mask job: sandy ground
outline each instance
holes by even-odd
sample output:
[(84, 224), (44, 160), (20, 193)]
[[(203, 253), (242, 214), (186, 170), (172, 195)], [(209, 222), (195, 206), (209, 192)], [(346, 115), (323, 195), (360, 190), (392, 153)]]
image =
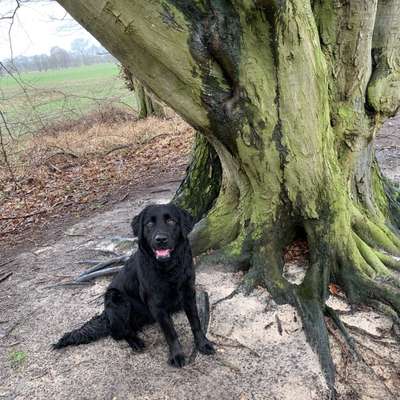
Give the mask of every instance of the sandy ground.
[[(166, 365), (167, 352), (166, 345), (158, 327), (150, 327), (142, 334), (147, 346), (145, 353), (135, 354), (125, 344), (106, 339), (93, 344), (56, 352), (48, 347), (64, 331), (77, 326), (102, 309), (101, 296), (107, 283), (107, 278), (88, 287), (48, 287), (77, 274), (82, 268), (76, 261), (100, 256), (96, 248), (101, 242), (105, 247), (109, 238), (120, 235), (130, 236), (128, 220), (151, 199), (144, 197), (121, 204), (113, 210), (82, 222), (69, 229), (64, 237), (53, 246), (40, 248), (30, 253), (21, 254), (15, 262), (15, 274), (2, 284), (1, 303), (1, 349), (0, 398), (11, 399), (177, 399), (294, 399), (323, 399), (325, 385), (316, 357), (307, 344), (295, 311), (290, 306), (277, 306), (265, 291), (259, 290), (247, 297), (240, 294), (215, 306), (211, 316), (209, 336), (217, 345), (218, 351), (216, 356), (198, 356), (195, 362), (180, 371)], [(229, 268), (216, 265), (200, 265), (197, 275), (197, 284), (208, 291), (211, 303), (230, 294), (240, 281), (240, 273), (230, 272)], [(192, 338), (188, 324), (183, 314), (176, 317), (180, 336), (187, 354), (191, 352)], [(175, 189), (169, 186), (159, 188), (164, 191), (152, 197), (151, 201), (166, 202)], [(18, 351), (26, 355), (22, 361), (15, 361)], [(282, 327), (281, 334), (277, 327), (277, 319)]]
[[(142, 354), (133, 353), (126, 344), (107, 339), (88, 345), (53, 352), (49, 346), (65, 331), (78, 326), (102, 309), (102, 294), (108, 282), (106, 278), (96, 281), (93, 285), (74, 287), (55, 287), (54, 285), (74, 277), (84, 268), (78, 261), (106, 257), (102, 249), (116, 237), (131, 236), (129, 225), (130, 218), (149, 202), (167, 203), (175, 188), (174, 184), (165, 184), (151, 190), (137, 191), (135, 196), (104, 213), (84, 220), (66, 230), (61, 238), (49, 246), (37, 247), (20, 254), (8, 267), (14, 273), (0, 284), (0, 399), (161, 399), (322, 400), (326, 398), (327, 390), (316, 356), (306, 342), (300, 320), (293, 308), (287, 305), (277, 306), (265, 290), (258, 289), (246, 297), (239, 294), (212, 307), (208, 337), (215, 342), (218, 350), (215, 356), (200, 356), (191, 364), (179, 370), (166, 365), (167, 347), (157, 326), (147, 327), (142, 336), (148, 346)], [(344, 300), (338, 296), (329, 300), (332, 307), (339, 311), (360, 352), (360, 359), (354, 359), (344, 345), (339, 333), (329, 322), (332, 350), (337, 369), (338, 399), (388, 400), (400, 398), (400, 355), (399, 344), (393, 336), (393, 325), (391, 320), (366, 308), (352, 310)], [(233, 271), (227, 266), (203, 263), (197, 267), (197, 284), (208, 292), (212, 303), (232, 293), (240, 281), (242, 273)], [(389, 161), (384, 166), (394, 180), (400, 177), (399, 161), (395, 158), (398, 147), (390, 135), (381, 146), (380, 155)], [(190, 354), (193, 342), (188, 323), (182, 314), (175, 317), (185, 352)], [(384, 147), (396, 146), (394, 151)]]
[(397, 116), (385, 122), (383, 127), (377, 136), (376, 143), (376, 154), (378, 161), (385, 176), (386, 176), (396, 183), (397, 187), (400, 188), (400, 112)]

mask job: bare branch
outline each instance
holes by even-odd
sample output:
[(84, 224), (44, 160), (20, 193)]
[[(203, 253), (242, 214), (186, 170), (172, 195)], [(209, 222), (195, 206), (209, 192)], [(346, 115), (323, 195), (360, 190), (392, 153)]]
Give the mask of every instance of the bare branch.
[(11, 34), (15, 19), (16, 14), (19, 8), (20, 8), (20, 4), (19, 0), (15, 0), (17, 4), (11, 17), (11, 22), (9, 27), (8, 34), (10, 50), (11, 59), (13, 59), (13, 53), (12, 38)]
[(6, 130), (11, 139), (15, 140), (14, 139), (14, 138), (11, 132), (11, 130), (10, 130), (5, 117), (4, 113), (0, 110), (0, 116), (2, 120)]
[[(3, 156), (4, 162), (14, 183), (15, 187), (17, 187), (23, 192), (22, 188), (19, 184), (16, 178), (13, 170), (9, 161), (8, 155), (6, 150), (2, 132), (1, 125), (0, 126), (0, 150)], [(7, 124), (5, 121), (5, 125), (8, 130)]]
[[(57, 1), (80, 23), (96, 37), (111, 53), (125, 55), (119, 60), (129, 67), (138, 79), (148, 87), (161, 99), (181, 114), (191, 125), (207, 129), (209, 125), (208, 115), (204, 109), (201, 96), (202, 84), (200, 76), (192, 73), (196, 63), (187, 45), (187, 41), (190, 35), (189, 28), (185, 26), (178, 30), (170, 29), (160, 16), (162, 9), (162, 1), (150, 2), (142, 0), (129, 3), (127, 11), (122, 12), (117, 4), (106, 2), (102, 3), (103, 8), (99, 10), (99, 4), (94, 0), (85, 1), (59, 0)], [(229, 87), (219, 66), (214, 63), (210, 63), (210, 75), (227, 87)], [(115, 26), (115, 30), (111, 31), (105, 28), (109, 23)], [(132, 29), (133, 21), (144, 21), (139, 25)], [(125, 50), (132, 47), (132, 51)]]

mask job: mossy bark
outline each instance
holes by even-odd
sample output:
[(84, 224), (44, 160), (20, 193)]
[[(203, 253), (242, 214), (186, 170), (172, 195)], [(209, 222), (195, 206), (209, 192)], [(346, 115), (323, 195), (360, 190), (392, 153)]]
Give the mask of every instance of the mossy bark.
[(221, 184), (222, 168), (218, 156), (213, 148), (206, 138), (197, 132), (192, 152), (192, 157), (186, 171), (186, 175), (176, 192), (173, 201), (176, 204), (190, 212), (197, 222), (206, 215), (213, 205), (218, 196)]
[(140, 82), (136, 81), (134, 85), (134, 91), (137, 105), (138, 109), (138, 115), (140, 119), (146, 118), (150, 116), (165, 117), (165, 114), (162, 105), (153, 98), (153, 97), (145, 88)]
[[(62, 5), (117, 57), (132, 69), (137, 77), (205, 136), (217, 153), (222, 169), (220, 189), (211, 209), (196, 226), (192, 238), (194, 253), (217, 248), (229, 260), (247, 264), (246, 286), (266, 285), (277, 301), (294, 304), (301, 314), (308, 339), (318, 354), (329, 385), (334, 386), (334, 370), (330, 354), (324, 315), (333, 313), (325, 306), (329, 282), (339, 282), (351, 301), (371, 304), (398, 318), (400, 311), (399, 282), (391, 271), (400, 267), (394, 256), (400, 255), (398, 194), (382, 178), (374, 158), (373, 139), (381, 123), (399, 107), (399, 36), (400, 12), (394, 0), (356, 0), (349, 2), (330, 0), (245, 1), (225, 0), (184, 2), (179, 0), (145, 1), (111, 0), (98, 2), (94, 0), (58, 0)], [(310, 249), (310, 266), (301, 285), (291, 284), (282, 277), (283, 251), (300, 227), (305, 230)], [(199, 194), (193, 189), (194, 201)]]
[(120, 67), (120, 76), (124, 81), (127, 88), (133, 92), (134, 92), (139, 119), (143, 119), (150, 116), (165, 117), (164, 109), (160, 102), (155, 98), (154, 94), (149, 93), (149, 90), (144, 87), (143, 84), (138, 81), (128, 67), (121, 64)]

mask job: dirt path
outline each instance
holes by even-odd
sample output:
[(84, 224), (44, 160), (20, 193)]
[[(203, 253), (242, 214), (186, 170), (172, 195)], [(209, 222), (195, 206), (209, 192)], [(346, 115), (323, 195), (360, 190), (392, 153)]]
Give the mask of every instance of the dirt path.
[[(158, 328), (152, 326), (143, 333), (148, 348), (141, 354), (133, 354), (125, 343), (117, 343), (109, 339), (93, 344), (58, 352), (50, 350), (49, 345), (57, 339), (62, 332), (78, 325), (101, 310), (101, 296), (107, 283), (106, 278), (89, 287), (67, 288), (48, 288), (56, 283), (76, 275), (82, 268), (76, 261), (98, 257), (95, 249), (100, 242), (119, 235), (130, 235), (129, 223), (130, 217), (150, 201), (147, 195), (133, 201), (125, 202), (112, 210), (79, 223), (66, 232), (65, 236), (51, 247), (40, 248), (31, 253), (22, 253), (13, 264), (14, 274), (2, 284), (1, 303), (0, 398), (15, 399), (213, 399), (290, 399), (295, 393), (297, 399), (321, 399), (325, 386), (315, 355), (307, 345), (298, 318), (291, 306), (276, 306), (267, 293), (260, 290), (248, 297), (237, 296), (216, 306), (212, 314), (209, 336), (217, 343), (218, 353), (212, 357), (199, 356), (193, 364), (180, 371), (166, 365), (166, 345)], [(211, 303), (226, 296), (235, 289), (241, 276), (216, 265), (204, 265), (199, 268), (197, 283), (209, 292)], [(185, 318), (180, 314), (177, 318), (180, 335), (187, 354), (191, 352), (192, 338)], [(151, 195), (151, 201), (166, 202), (173, 193), (173, 186), (162, 186), (159, 193)], [(276, 322), (278, 318), (282, 327), (281, 334)]]
[[(106, 246), (114, 236), (130, 236), (129, 220), (148, 202), (167, 202), (176, 188), (170, 183), (145, 191), (139, 191), (127, 201), (122, 202), (110, 210), (79, 222), (68, 229), (53, 243), (21, 252), (12, 263), (4, 267), (13, 274), (0, 283), (0, 399), (157, 399), (320, 400), (325, 398), (326, 386), (316, 357), (306, 342), (299, 318), (292, 306), (277, 306), (265, 290), (259, 289), (246, 297), (240, 294), (218, 304), (212, 309), (209, 336), (217, 345), (217, 355), (209, 357), (199, 356), (193, 363), (179, 371), (166, 365), (167, 349), (158, 327), (149, 327), (142, 335), (148, 347), (142, 354), (134, 354), (125, 343), (118, 343), (108, 339), (88, 345), (56, 352), (50, 349), (50, 345), (65, 331), (77, 326), (102, 309), (102, 294), (109, 280), (103, 279), (90, 286), (78, 287), (54, 287), (54, 285), (77, 275), (84, 267), (76, 262), (85, 259), (99, 258), (99, 245)], [(372, 312), (367, 308), (352, 311), (343, 299), (331, 298), (331, 305), (341, 312), (360, 351), (361, 361), (353, 360), (341, 341), (339, 333), (331, 326), (331, 342), (338, 373), (339, 399), (389, 400), (400, 398), (400, 363), (399, 346), (393, 336), (393, 324), (388, 318)], [(207, 290), (212, 303), (230, 294), (240, 281), (241, 273), (230, 270), (229, 266), (202, 263), (198, 268), (197, 279), (198, 285)], [(381, 142), (381, 153), (388, 162), (384, 166), (393, 179), (399, 179), (400, 171), (397, 155), (399, 148), (393, 140), (394, 129)], [(189, 355), (192, 345), (192, 337), (186, 320), (182, 314), (175, 317), (185, 351)], [(398, 130), (399, 118), (394, 126)]]
[[(0, 399), (178, 399), (244, 399), (323, 400), (327, 390), (316, 357), (307, 344), (297, 312), (289, 305), (277, 306), (265, 290), (259, 289), (247, 297), (239, 294), (216, 305), (212, 311), (209, 333), (210, 338), (217, 343), (218, 355), (210, 357), (200, 356), (193, 363), (180, 371), (166, 365), (166, 346), (158, 327), (150, 327), (142, 334), (147, 346), (145, 353), (135, 354), (123, 343), (118, 343), (108, 339), (92, 344), (57, 352), (51, 350), (50, 345), (65, 331), (77, 326), (101, 310), (103, 293), (108, 281), (104, 279), (86, 287), (51, 287), (56, 284), (75, 276), (84, 268), (76, 262), (99, 257), (99, 248), (106, 248), (116, 236), (130, 236), (129, 219), (150, 201), (162, 203), (169, 199), (175, 188), (171, 184), (158, 187), (151, 196), (142, 193), (135, 199), (122, 203), (114, 209), (81, 222), (68, 229), (62, 238), (53, 245), (20, 254), (13, 264), (13, 275), (1, 283), (0, 306), (0, 366)], [(342, 399), (389, 399), (391, 388), (395, 383), (395, 369), (400, 357), (393, 352), (396, 348), (390, 335), (391, 323), (388, 319), (365, 310), (358, 310), (345, 317), (348, 324), (364, 329), (378, 339), (364, 341), (365, 346), (374, 346), (375, 352), (391, 353), (393, 368), (377, 371), (375, 377), (371, 377), (371, 367), (359, 367), (348, 360), (333, 335), (332, 345), (339, 370), (355, 371), (349, 387), (348, 379), (341, 388)], [(212, 303), (230, 294), (238, 285), (242, 275), (225, 266), (203, 263), (198, 267), (197, 284), (208, 292)], [(191, 353), (192, 339), (188, 324), (183, 315), (178, 315), (176, 319), (186, 354)], [(363, 387), (368, 387), (367, 393), (381, 393), (382, 397), (354, 397), (364, 391)], [(331, 305), (341, 311), (349, 307), (341, 300), (334, 299)], [(390, 375), (387, 384), (382, 379), (386, 372)], [(385, 345), (378, 344), (380, 336)]]

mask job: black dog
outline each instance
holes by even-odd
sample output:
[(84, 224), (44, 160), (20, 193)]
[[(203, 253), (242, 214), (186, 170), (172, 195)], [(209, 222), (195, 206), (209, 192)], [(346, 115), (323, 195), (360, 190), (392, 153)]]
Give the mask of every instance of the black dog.
[(195, 287), (195, 275), (190, 247), (187, 236), (193, 227), (193, 218), (185, 211), (173, 205), (150, 205), (132, 220), (133, 235), (138, 236), (138, 251), (130, 257), (124, 268), (114, 277), (105, 294), (105, 308), (102, 314), (93, 318), (78, 329), (65, 334), (53, 347), (58, 349), (70, 345), (77, 345), (91, 342), (110, 335), (116, 340), (125, 339), (133, 350), (141, 350), (145, 344), (136, 334), (145, 325), (155, 322), (159, 323), (169, 347), (169, 363), (176, 367), (182, 367), (185, 363), (185, 357), (171, 318), (172, 313), (184, 309), (191, 327), (197, 349), (204, 354), (214, 354), (213, 345), (206, 337), (201, 328), (196, 304)]

